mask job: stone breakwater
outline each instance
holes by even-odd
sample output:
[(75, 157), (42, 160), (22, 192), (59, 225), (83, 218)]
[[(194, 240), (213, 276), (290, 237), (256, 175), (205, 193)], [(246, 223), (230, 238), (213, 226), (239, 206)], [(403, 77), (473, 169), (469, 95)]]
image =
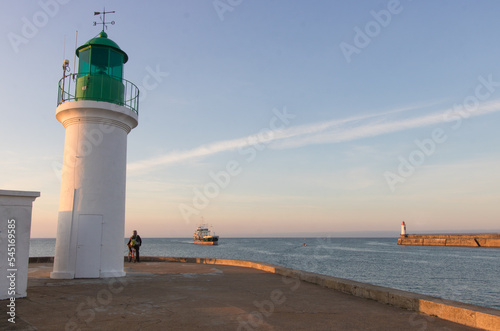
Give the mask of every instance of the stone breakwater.
[(402, 235), (398, 240), (398, 245), (436, 246), (450, 246), (473, 247), (477, 247), (500, 248), (500, 234), (430, 234), (426, 235), (422, 234), (414, 234), (412, 235)]

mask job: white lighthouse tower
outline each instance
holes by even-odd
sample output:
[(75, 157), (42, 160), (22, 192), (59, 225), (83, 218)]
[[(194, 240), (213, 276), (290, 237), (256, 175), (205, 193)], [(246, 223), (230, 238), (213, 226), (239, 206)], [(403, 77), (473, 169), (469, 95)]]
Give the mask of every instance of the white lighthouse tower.
[(401, 225), (401, 234), (399, 235), (403, 236), (406, 236), (406, 225), (404, 221), (403, 221)]
[[(139, 90), (133, 83), (123, 79), (123, 64), (127, 62), (128, 56), (117, 44), (107, 37), (104, 29), (99, 35), (76, 49), (76, 54), (79, 58), (78, 73), (65, 75), (59, 83), (58, 105), (56, 111), (56, 118), (65, 127), (65, 145), (54, 266), (51, 278), (67, 279), (76, 278), (95, 278), (124, 276), (123, 266), (124, 260), (124, 230), (126, 179), (127, 134), (138, 125), (138, 112)], [(65, 60), (64, 68), (68, 66)]]

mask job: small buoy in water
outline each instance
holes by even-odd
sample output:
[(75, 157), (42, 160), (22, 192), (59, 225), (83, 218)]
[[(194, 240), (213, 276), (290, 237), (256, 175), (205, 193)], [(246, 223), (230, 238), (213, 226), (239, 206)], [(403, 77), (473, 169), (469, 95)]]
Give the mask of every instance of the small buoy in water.
[(306, 243), (303, 243), (302, 247), (303, 245), (303, 247), (307, 246)]

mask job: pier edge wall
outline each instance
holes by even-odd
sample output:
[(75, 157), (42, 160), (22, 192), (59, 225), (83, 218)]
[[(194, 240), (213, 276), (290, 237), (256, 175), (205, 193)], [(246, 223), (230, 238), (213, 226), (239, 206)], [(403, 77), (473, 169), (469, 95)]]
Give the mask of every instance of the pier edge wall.
[(398, 245), (436, 246), (470, 247), (500, 248), (500, 234), (411, 234), (407, 235), (401, 235), (398, 239)]

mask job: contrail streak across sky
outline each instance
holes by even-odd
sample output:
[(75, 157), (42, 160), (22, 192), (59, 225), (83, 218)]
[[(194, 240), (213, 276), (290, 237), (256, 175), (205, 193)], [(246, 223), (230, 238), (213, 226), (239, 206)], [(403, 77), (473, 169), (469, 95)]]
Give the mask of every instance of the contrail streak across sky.
[(269, 144), (270, 148), (281, 149), (296, 148), (314, 144), (328, 144), (344, 142), (427, 126), (447, 122), (454, 121), (472, 116), (479, 116), (500, 111), (500, 101), (496, 100), (482, 104), (472, 111), (463, 110), (460, 114), (458, 110), (448, 109), (441, 110), (423, 116), (391, 121), (387, 121), (387, 115), (415, 109), (415, 107), (410, 107), (368, 115), (364, 115), (309, 124), (293, 126), (280, 130), (274, 130), (265, 135), (255, 134), (239, 138), (219, 141), (204, 145), (188, 150), (172, 152), (145, 160), (134, 162), (128, 165), (128, 171), (132, 173), (139, 172), (143, 173), (158, 167), (185, 161), (190, 159), (204, 157), (223, 152), (232, 151), (259, 143)]

